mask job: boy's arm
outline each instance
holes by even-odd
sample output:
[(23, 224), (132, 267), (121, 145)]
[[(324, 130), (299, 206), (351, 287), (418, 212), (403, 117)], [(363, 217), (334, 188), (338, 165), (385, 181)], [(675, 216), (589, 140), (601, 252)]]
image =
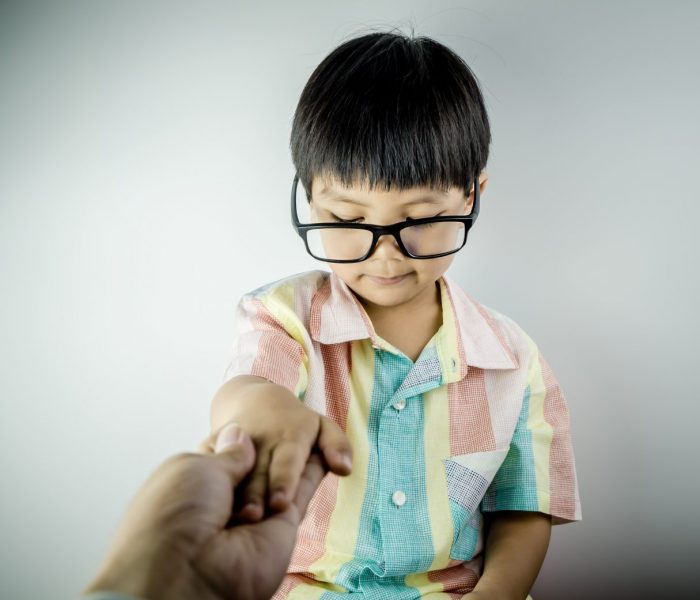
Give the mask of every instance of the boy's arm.
[(313, 448), (317, 446), (329, 469), (339, 475), (348, 475), (351, 470), (351, 447), (344, 432), (330, 419), (306, 407), (289, 389), (260, 377), (249, 375), (239, 375), (231, 379), (219, 388), (214, 397), (211, 408), (211, 435), (209, 440), (215, 440), (219, 430), (229, 422), (235, 422), (250, 435), (255, 444), (257, 457), (256, 464), (243, 494), (243, 508), (239, 515), (243, 520), (257, 521), (264, 516), (266, 502), (274, 510), (285, 510), (293, 499), (301, 476)]
[(462, 597), (469, 600), (525, 600), (540, 570), (549, 544), (551, 529), (551, 516), (538, 512), (512, 511), (498, 511), (484, 514), (487, 526), (484, 554), (485, 558), (483, 573), (472, 593)]

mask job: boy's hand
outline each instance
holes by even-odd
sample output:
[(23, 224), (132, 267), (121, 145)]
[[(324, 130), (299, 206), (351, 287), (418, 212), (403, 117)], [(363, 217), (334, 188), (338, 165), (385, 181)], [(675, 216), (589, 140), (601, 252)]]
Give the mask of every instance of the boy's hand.
[(250, 437), (234, 426), (222, 430), (218, 443), (218, 452), (211, 456), (183, 453), (164, 462), (141, 488), (123, 519), (100, 571), (84, 593), (112, 592), (120, 596), (157, 600), (222, 600), (234, 598), (238, 600), (269, 600), (286, 572), (296, 539), (297, 530), (308, 505), (325, 472), (316, 453), (310, 457), (299, 483), (297, 495), (289, 508), (257, 523), (229, 527), (232, 506), (239, 492), (239, 483), (254, 465), (255, 453)]
[(329, 470), (339, 475), (348, 475), (351, 470), (351, 448), (345, 434), (335, 422), (306, 407), (296, 396), (287, 389), (257, 377), (242, 376), (227, 389), (228, 384), (222, 386), (213, 401), (212, 422), (214, 429), (211, 436), (199, 447), (202, 452), (211, 453), (218, 432), (229, 423), (233, 422), (249, 434), (255, 443), (257, 459), (255, 466), (243, 490), (240, 512), (236, 515), (240, 520), (254, 522), (263, 518), (266, 504), (275, 511), (282, 511), (287, 509), (295, 496), (299, 481), (313, 449), (317, 447)]

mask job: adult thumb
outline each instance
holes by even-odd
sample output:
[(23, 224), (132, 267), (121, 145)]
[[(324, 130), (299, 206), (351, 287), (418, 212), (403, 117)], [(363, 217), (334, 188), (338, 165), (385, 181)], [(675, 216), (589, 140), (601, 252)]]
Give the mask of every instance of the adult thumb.
[(225, 465), (235, 483), (237, 483), (247, 475), (252, 468), (255, 462), (255, 447), (249, 435), (235, 423), (227, 423), (217, 434), (214, 445), (214, 458), (218, 460)]

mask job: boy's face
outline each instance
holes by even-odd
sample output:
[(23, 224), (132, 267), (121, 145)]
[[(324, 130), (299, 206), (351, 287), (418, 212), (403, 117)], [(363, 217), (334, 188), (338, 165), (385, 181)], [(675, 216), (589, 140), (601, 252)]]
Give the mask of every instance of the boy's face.
[[(370, 190), (366, 187), (343, 187), (336, 179), (315, 177), (312, 183), (310, 211), (315, 222), (331, 222), (340, 220), (379, 225), (389, 225), (411, 219), (441, 216), (469, 214), (474, 200), (473, 190), (467, 197), (463, 189), (453, 187), (445, 192), (427, 187), (417, 187), (400, 191)], [(412, 306), (435, 301), (435, 282), (443, 275), (454, 259), (455, 254), (433, 259), (413, 259), (403, 254), (392, 235), (384, 235), (379, 239), (373, 252), (366, 260), (355, 263), (328, 263), (333, 272), (347, 284), (353, 292), (364, 301), (365, 306), (385, 307)], [(487, 175), (483, 171), (479, 179), (481, 193), (485, 189)]]

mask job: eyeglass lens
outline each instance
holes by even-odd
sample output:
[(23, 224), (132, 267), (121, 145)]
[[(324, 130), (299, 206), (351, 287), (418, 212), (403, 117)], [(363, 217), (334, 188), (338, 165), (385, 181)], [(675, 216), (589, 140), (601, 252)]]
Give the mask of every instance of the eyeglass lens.
[[(307, 241), (310, 252), (315, 257), (320, 259), (341, 260), (355, 260), (364, 256), (369, 252), (373, 237), (372, 233), (368, 230), (349, 228), (319, 228), (307, 230)], [(438, 222), (407, 227), (401, 230), (400, 237), (402, 242), (410, 254), (417, 257), (435, 255), (453, 251), (459, 249), (463, 245), (466, 232), (464, 224), (460, 222)]]
[[(357, 260), (367, 255), (371, 247), (373, 236), (371, 231), (354, 228), (326, 228), (310, 229), (305, 233), (309, 251), (315, 258), (323, 260)], [(452, 252), (462, 247), (465, 241), (466, 229), (464, 223), (445, 221), (406, 227), (401, 230), (399, 235), (406, 250), (414, 257), (429, 256)], [(311, 208), (303, 185), (298, 181), (295, 196), (297, 217), (300, 223), (309, 224), (329, 219), (321, 219)]]

